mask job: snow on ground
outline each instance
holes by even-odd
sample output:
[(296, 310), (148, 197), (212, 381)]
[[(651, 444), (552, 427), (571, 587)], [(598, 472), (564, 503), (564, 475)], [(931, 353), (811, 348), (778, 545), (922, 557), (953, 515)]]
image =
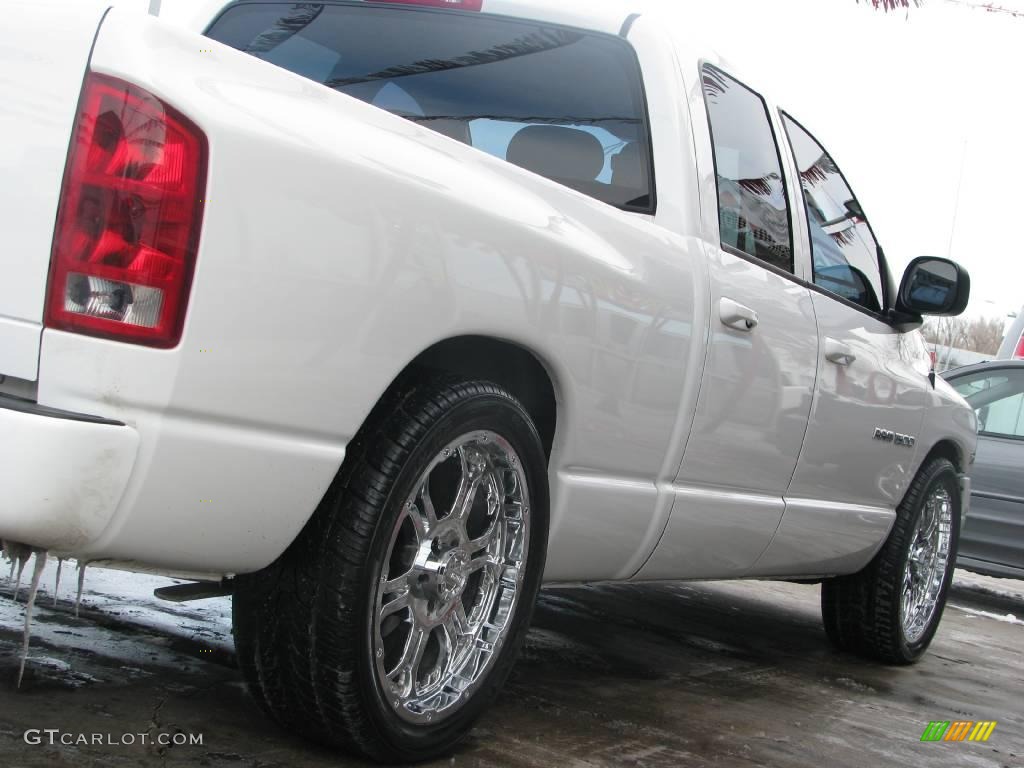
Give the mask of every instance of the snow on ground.
[(1024, 580), (986, 576), (967, 571), (962, 569), (957, 569), (954, 576), (954, 587), (958, 587), (1001, 597), (1005, 597), (1015, 600), (1024, 601)]
[[(169, 602), (154, 597), (153, 589), (182, 582), (158, 576), (96, 567), (87, 567), (82, 600), (83, 621), (73, 621), (77, 579), (77, 562), (64, 561), (55, 610), (54, 595), (57, 561), (51, 558), (43, 572), (33, 623), (29, 660), (33, 664), (62, 664), (39, 651), (40, 644), (94, 653), (130, 664), (145, 662), (174, 666), (180, 657), (169, 649), (161, 651), (159, 638), (184, 641), (225, 654), (233, 654), (230, 598), (224, 597), (184, 603)], [(1024, 625), (1024, 581), (986, 577), (960, 570), (956, 571), (951, 606), (973, 618)], [(13, 584), (6, 584), (6, 569), (0, 567), (0, 628), (19, 633), (23, 625), (28, 576), (34, 563), (27, 564), (17, 604), (10, 600)], [(1020, 603), (1021, 611), (1003, 613), (963, 604), (962, 594), (982, 595), (999, 600), (998, 609), (1006, 603)], [(572, 642), (557, 634), (536, 629), (531, 635), (531, 645), (544, 650)], [(571, 614), (575, 603), (558, 591), (547, 591), (541, 600)], [(131, 633), (122, 632), (121, 625), (151, 635), (139, 643)], [(579, 648), (562, 649), (578, 655)], [(679, 584), (681, 591), (692, 588)]]
[[(171, 650), (172, 640), (183, 640), (214, 651), (233, 653), (230, 598), (224, 597), (186, 603), (174, 603), (155, 598), (153, 589), (182, 582), (152, 575), (92, 567), (86, 569), (81, 605), (82, 620), (73, 619), (77, 585), (77, 564), (74, 560), (64, 561), (59, 588), (55, 594), (57, 561), (50, 558), (43, 572), (32, 622), (29, 664), (51, 666), (64, 663), (49, 658), (39, 650), (41, 644), (92, 653), (131, 665), (143, 663), (174, 667), (180, 663), (180, 655)], [(16, 603), (10, 599), (15, 581), (7, 582), (7, 571), (0, 568), (0, 629), (19, 633), (24, 625), (24, 611), (28, 592), (27, 579), (23, 577)], [(145, 642), (139, 642), (138, 631), (149, 634)], [(33, 562), (25, 566), (25, 574), (31, 573)]]
[[(880, 667), (830, 649), (822, 631), (818, 587), (775, 582), (735, 582), (603, 586), (543, 591), (525, 649), (501, 698), (457, 755), (457, 764), (489, 768), (542, 768), (554, 764), (616, 767), (628, 759), (651, 768), (710, 768), (723, 765), (854, 768), (866, 765), (933, 765), (944, 760), (984, 768), (1022, 765), (1024, 724), (1020, 706), (1021, 654), (1024, 583), (958, 573), (942, 629), (924, 662), (909, 668)], [(134, 768), (138, 765), (289, 768), (337, 768), (345, 759), (290, 738), (261, 717), (232, 664), (229, 597), (179, 604), (156, 600), (152, 589), (175, 582), (148, 575), (88, 568), (80, 618), (75, 619), (76, 564), (68, 561), (54, 608), (55, 562), (47, 565), (36, 609), (24, 686), (14, 692), (26, 587), (16, 605), (0, 568), (0, 765), (46, 768), (58, 764)], [(150, 754), (144, 747), (79, 746), (32, 750), (19, 734), (55, 724), (70, 733), (175, 732), (205, 735), (203, 745)], [(930, 720), (999, 720), (991, 744), (954, 745), (936, 757), (936, 745), (921, 744), (920, 734)]]
[(993, 619), (997, 621), (1024, 626), (1024, 620), (1019, 619), (1013, 614), (1008, 614), (1002, 615), (986, 611), (978, 610), (953, 604), (953, 608), (960, 610), (971, 616)]
[[(82, 602), (83, 607), (118, 617), (131, 624), (175, 637), (208, 644), (212, 647), (233, 652), (231, 633), (231, 601), (229, 596), (185, 603), (175, 603), (155, 598), (154, 589), (182, 582), (158, 576), (94, 567), (89, 567), (86, 572)], [(73, 577), (65, 587), (63, 575), (59, 598), (74, 601), (76, 587)], [(48, 563), (43, 579), (44, 588), (49, 586), (52, 603), (52, 586), (56, 568)], [(64, 572), (68, 572), (71, 561), (65, 564)]]

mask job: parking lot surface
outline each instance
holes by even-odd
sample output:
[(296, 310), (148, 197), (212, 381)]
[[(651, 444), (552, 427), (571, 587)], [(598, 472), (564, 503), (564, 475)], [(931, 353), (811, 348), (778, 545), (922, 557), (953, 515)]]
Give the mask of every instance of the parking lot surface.
[[(544, 591), (524, 654), (499, 700), (456, 754), (436, 765), (491, 766), (767, 766), (821, 768), (880, 766), (1024, 766), (1024, 583), (959, 574), (937, 639), (923, 662), (908, 668), (881, 667), (831, 650), (818, 613), (819, 587), (769, 582), (606, 586)], [(0, 589), (0, 765), (15, 766), (338, 766), (358, 763), (294, 739), (267, 720), (245, 692), (231, 652), (229, 600), (223, 599), (176, 605), (154, 600), (151, 589), (167, 580), (100, 570), (89, 571), (80, 618), (74, 618), (73, 585), (63, 585), (53, 606), (51, 565), (45, 574), (24, 683), (15, 690), (25, 589), (16, 605), (6, 583)], [(998, 721), (988, 743), (920, 742), (930, 721)], [(202, 744), (159, 745), (160, 733), (168, 740), (201, 736)]]

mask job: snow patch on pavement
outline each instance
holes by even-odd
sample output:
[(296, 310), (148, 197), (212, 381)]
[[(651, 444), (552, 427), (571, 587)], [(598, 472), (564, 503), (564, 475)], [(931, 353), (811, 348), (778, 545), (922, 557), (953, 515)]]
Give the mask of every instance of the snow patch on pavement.
[(1013, 614), (1008, 614), (1002, 615), (986, 611), (971, 608), (959, 605), (953, 605), (952, 607), (965, 613), (971, 616), (986, 618), (1006, 623), (1024, 626), (1024, 620), (1019, 619)]
[(1024, 602), (1024, 581), (1018, 579), (1002, 578), (981, 575), (961, 569), (956, 569), (954, 576), (953, 586), (967, 589)]
[[(90, 566), (85, 579), (82, 601), (83, 618), (75, 618), (74, 611), (77, 583), (59, 585), (57, 578), (58, 562), (52, 558), (41, 573), (39, 596), (35, 606), (28, 660), (38, 673), (59, 673), (76, 684), (88, 684), (96, 679), (56, 668), (65, 663), (49, 657), (40, 646), (45, 646), (86, 653), (121, 662), (125, 670), (143, 673), (138, 667), (155, 665), (180, 669), (183, 657), (172, 648), (175, 640), (185, 640), (203, 649), (233, 653), (230, 598), (225, 597), (187, 603), (173, 603), (154, 598), (153, 589), (180, 582), (168, 578)], [(16, 603), (12, 598), (15, 586), (0, 576), (0, 584), (5, 593), (0, 599), (0, 630), (21, 634), (25, 621), (25, 589)], [(88, 612), (130, 625), (132, 632), (97, 622)]]

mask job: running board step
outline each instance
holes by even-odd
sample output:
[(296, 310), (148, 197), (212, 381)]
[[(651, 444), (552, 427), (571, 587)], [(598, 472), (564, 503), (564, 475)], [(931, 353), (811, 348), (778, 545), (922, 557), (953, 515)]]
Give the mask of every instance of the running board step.
[(154, 596), (163, 600), (178, 603), (231, 595), (233, 591), (233, 580), (227, 579), (217, 582), (194, 582), (179, 584), (154, 589)]

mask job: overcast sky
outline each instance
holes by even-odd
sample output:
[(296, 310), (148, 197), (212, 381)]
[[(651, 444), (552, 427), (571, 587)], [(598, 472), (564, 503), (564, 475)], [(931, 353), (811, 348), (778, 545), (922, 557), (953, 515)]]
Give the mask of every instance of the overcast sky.
[[(738, 67), (741, 74), (800, 119), (829, 150), (849, 178), (896, 272), (917, 255), (950, 255), (969, 269), (974, 284), (970, 314), (1005, 315), (1024, 305), (1024, 94), (1019, 82), (1024, 70), (1024, 20), (941, 0), (925, 0), (924, 7), (886, 14), (854, 0), (709, 0), (698, 5), (714, 27), (710, 43)], [(693, 0), (649, 0), (654, 6), (679, 9), (680, 25), (695, 21)], [(1001, 0), (1000, 6), (1024, 12), (1024, 0)]]

